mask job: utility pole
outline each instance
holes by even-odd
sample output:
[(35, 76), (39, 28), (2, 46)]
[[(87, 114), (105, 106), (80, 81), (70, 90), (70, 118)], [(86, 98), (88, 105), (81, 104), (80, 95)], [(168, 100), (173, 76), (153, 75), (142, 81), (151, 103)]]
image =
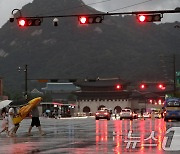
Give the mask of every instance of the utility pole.
[(25, 73), (25, 94), (24, 94), (26, 101), (28, 97), (28, 96), (27, 92), (28, 94), (27, 89), (27, 67), (28, 65), (26, 63), (24, 71)]
[(24, 96), (27, 101), (28, 95), (28, 89), (27, 82), (28, 78), (27, 80), (28, 73), (27, 75), (28, 71), (27, 72), (28, 68), (27, 70), (28, 66), (27, 64), (23, 67), (25, 68), (18, 67), (18, 71), (21, 72), (19, 71), (24, 71), (25, 74), (24, 79), (25, 85), (24, 89), (25, 87), (24, 92)]
[(176, 92), (176, 57), (174, 53), (173, 56), (173, 94), (175, 98)]

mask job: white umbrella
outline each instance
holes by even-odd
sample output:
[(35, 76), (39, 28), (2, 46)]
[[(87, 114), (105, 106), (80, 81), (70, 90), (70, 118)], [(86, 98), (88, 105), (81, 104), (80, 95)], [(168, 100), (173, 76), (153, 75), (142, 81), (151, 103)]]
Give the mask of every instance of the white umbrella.
[(0, 104), (0, 109), (1, 109), (8, 106), (12, 101), (13, 100), (3, 100), (5, 101), (1, 101)]

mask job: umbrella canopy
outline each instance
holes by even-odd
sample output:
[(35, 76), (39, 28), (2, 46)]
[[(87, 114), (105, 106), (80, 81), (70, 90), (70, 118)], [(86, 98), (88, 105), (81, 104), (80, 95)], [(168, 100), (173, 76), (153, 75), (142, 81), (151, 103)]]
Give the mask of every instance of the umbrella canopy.
[(1, 109), (8, 106), (12, 101), (13, 100), (3, 100), (5, 101), (1, 101), (0, 104), (0, 109)]

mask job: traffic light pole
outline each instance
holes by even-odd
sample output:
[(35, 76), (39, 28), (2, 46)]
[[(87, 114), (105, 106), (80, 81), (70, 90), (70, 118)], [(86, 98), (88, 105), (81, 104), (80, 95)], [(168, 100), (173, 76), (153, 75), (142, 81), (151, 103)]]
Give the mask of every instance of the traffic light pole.
[(27, 63), (25, 66), (25, 71), (24, 69), (25, 75), (25, 94), (24, 94), (26, 101), (28, 97), (27, 86)]
[(174, 53), (173, 58), (173, 95), (175, 98), (176, 92), (176, 58)]
[(27, 63), (24, 67), (24, 68), (19, 67), (18, 69), (19, 73), (20, 71), (24, 71), (25, 74), (24, 79), (25, 86), (24, 89), (25, 87), (24, 92), (24, 97), (27, 101), (28, 97), (28, 91), (27, 80), (28, 82), (27, 75), (28, 77), (27, 71), (28, 73), (27, 68), (28, 67)]

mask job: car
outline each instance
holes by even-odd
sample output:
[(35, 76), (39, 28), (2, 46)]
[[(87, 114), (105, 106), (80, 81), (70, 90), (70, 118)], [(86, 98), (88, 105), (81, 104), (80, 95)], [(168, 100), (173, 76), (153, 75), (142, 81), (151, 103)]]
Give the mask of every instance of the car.
[(109, 110), (98, 110), (95, 115), (95, 119), (97, 120), (101, 119), (105, 119), (110, 120), (111, 114), (107, 111)]
[(161, 114), (158, 112), (154, 112), (154, 117), (160, 119), (161, 118)]
[(143, 118), (151, 118), (151, 114), (147, 112), (144, 112), (143, 114)]
[(133, 119), (137, 119), (138, 118), (138, 114), (134, 112), (133, 113)]
[(132, 109), (122, 109), (120, 113), (120, 120), (124, 119), (128, 119), (133, 120), (133, 114), (131, 110)]

